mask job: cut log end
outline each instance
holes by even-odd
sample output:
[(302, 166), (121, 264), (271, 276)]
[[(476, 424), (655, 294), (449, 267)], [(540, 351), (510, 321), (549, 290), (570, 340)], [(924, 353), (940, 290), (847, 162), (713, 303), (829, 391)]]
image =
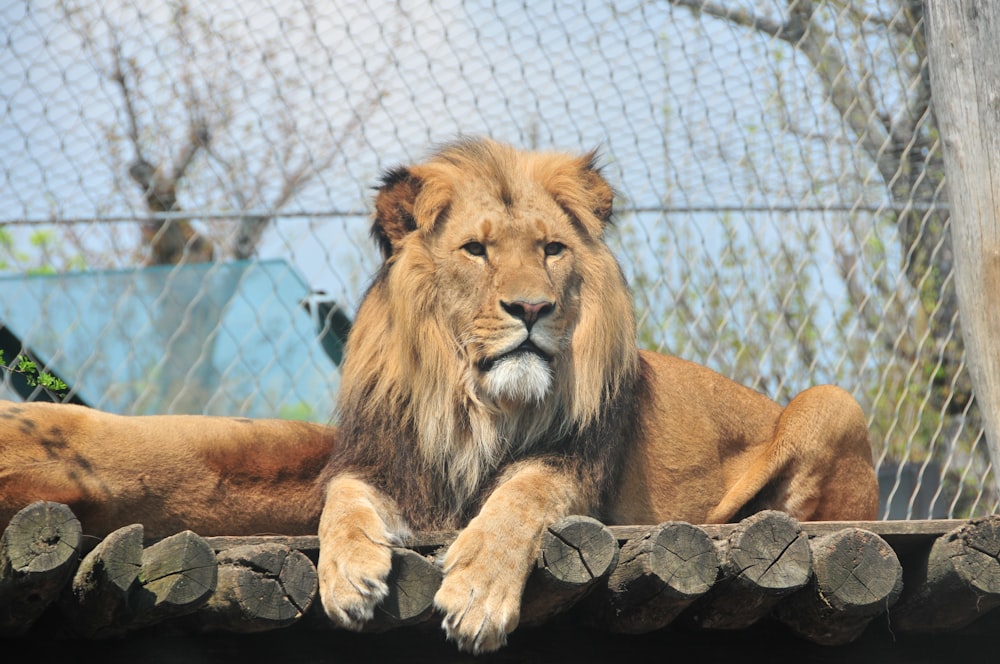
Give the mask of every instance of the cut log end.
[(143, 539), (143, 527), (139, 525), (130, 525), (113, 532), (105, 538), (83, 559), (73, 579), (69, 593), (65, 593), (60, 600), (62, 611), (75, 632), (83, 637), (96, 639), (117, 636), (125, 633), (132, 618), (128, 597), (135, 587), (142, 565)]
[(936, 539), (927, 555), (926, 563), (915, 567), (907, 577), (907, 585), (899, 602), (892, 613), (894, 626), (905, 632), (944, 632), (966, 627), (988, 612), (1000, 606), (1000, 516), (993, 515), (972, 520)]
[(571, 609), (614, 569), (618, 561), (619, 551), (617, 540), (608, 528), (598, 520), (580, 515), (573, 515), (562, 519), (549, 527), (543, 535), (535, 569), (528, 580), (522, 601), (520, 625), (537, 625)]
[(45, 574), (64, 569), (77, 561), (82, 535), (80, 523), (67, 506), (53, 502), (39, 501), (24, 508), (13, 517), (4, 532), (1, 542), (3, 560), (15, 575)]
[(785, 513), (776, 511), (763, 511), (743, 520), (728, 539), (728, 552), (724, 560), (724, 571), (735, 585), (751, 589), (755, 592), (782, 597), (802, 587), (808, 582), (811, 570), (811, 554), (807, 538), (797, 521)]
[(428, 619), (434, 613), (433, 599), (441, 583), (442, 573), (439, 566), (413, 550), (398, 548), (392, 552), (392, 569), (388, 578), (389, 594), (376, 609), (375, 617), (368, 631), (379, 631), (390, 628), (418, 624)]
[(700, 529), (685, 522), (668, 522), (625, 544), (622, 548), (618, 565), (608, 578), (607, 591), (599, 600), (601, 604), (592, 607), (595, 622), (603, 628), (620, 633), (645, 633), (662, 628), (711, 588), (715, 582), (719, 571), (719, 561), (714, 542)]
[(812, 557), (807, 537), (796, 520), (781, 511), (763, 511), (741, 521), (720, 545), (722, 562), (720, 579), (710, 593), (693, 605), (681, 619), (686, 625), (700, 628), (733, 630), (746, 628), (768, 615), (779, 602), (806, 585), (812, 572)]
[(80, 523), (66, 505), (39, 500), (19, 511), (11, 520), (0, 539), (0, 635), (9, 636), (24, 633), (58, 597), (61, 591), (71, 577), (78, 561), (82, 534)]
[(902, 568), (893, 550), (881, 537), (869, 531), (856, 528), (847, 528), (837, 533), (818, 538), (811, 543), (814, 562), (814, 577), (810, 584), (777, 607), (775, 616), (800, 636), (822, 645), (843, 645), (857, 639), (875, 616), (882, 614), (895, 604), (902, 591)]
[(317, 573), (311, 561), (302, 553), (280, 544), (272, 543), (232, 547), (217, 554), (219, 565), (218, 589), (210, 598), (205, 606), (191, 617), (202, 631), (221, 630), (243, 633), (261, 632), (288, 626), (298, 621), (307, 613), (316, 595), (318, 584)]
[(137, 588), (131, 593), (131, 603), (134, 612), (133, 627), (147, 626), (168, 619), (194, 612), (206, 603), (217, 587), (218, 575), (218, 563), (214, 551), (203, 538), (190, 531), (184, 531), (159, 541), (144, 550)]

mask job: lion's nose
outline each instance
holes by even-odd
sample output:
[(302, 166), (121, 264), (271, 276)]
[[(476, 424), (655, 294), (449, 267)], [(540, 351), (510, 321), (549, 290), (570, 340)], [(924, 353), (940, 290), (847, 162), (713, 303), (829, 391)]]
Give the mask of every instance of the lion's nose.
[(505, 302), (501, 301), (502, 308), (510, 315), (523, 321), (529, 331), (538, 319), (552, 312), (555, 306), (554, 303), (545, 301), (541, 302), (527, 302), (523, 301)]

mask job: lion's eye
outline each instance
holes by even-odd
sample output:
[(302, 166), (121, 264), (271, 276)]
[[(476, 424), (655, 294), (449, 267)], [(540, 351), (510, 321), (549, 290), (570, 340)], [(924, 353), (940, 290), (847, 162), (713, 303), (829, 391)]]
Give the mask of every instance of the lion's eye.
[(474, 256), (486, 256), (486, 249), (485, 245), (479, 242), (472, 241), (465, 244), (461, 247), (467, 254)]
[(561, 254), (565, 248), (565, 245), (559, 242), (548, 242), (544, 248), (544, 252), (546, 256), (555, 256)]

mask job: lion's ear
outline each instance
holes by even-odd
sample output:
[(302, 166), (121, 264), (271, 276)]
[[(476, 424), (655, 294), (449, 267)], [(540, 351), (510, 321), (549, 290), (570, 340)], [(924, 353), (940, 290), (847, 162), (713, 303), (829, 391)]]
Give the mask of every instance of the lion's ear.
[(384, 259), (388, 259), (405, 236), (417, 228), (414, 207), (422, 186), (422, 181), (411, 173), (408, 168), (400, 167), (384, 173), (375, 201), (375, 216), (370, 234), (378, 245)]
[(577, 157), (568, 158), (564, 155), (554, 154), (543, 154), (537, 163), (536, 172), (545, 188), (573, 219), (595, 237), (600, 237), (606, 224), (611, 220), (614, 191), (601, 173), (596, 163), (596, 151)]
[(398, 251), (401, 242), (411, 233), (421, 228), (429, 230), (446, 218), (450, 203), (452, 190), (448, 178), (455, 178), (454, 167), (430, 164), (396, 168), (384, 174), (375, 201), (375, 217), (371, 231), (372, 237), (376, 240), (383, 255), (383, 259), (387, 259)]
[(602, 174), (600, 168), (597, 164), (597, 151), (595, 150), (584, 156), (581, 178), (585, 188), (591, 195), (591, 206), (592, 212), (596, 218), (605, 223), (610, 221), (613, 210), (614, 191)]

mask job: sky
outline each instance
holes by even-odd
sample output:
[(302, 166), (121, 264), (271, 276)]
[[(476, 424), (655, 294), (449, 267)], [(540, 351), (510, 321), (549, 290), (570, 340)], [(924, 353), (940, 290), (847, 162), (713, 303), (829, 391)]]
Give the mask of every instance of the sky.
[[(181, 194), (183, 207), (218, 215), (271, 207), (285, 171), (303, 160), (325, 167), (282, 211), (288, 215), (273, 226), (261, 253), (290, 256), (311, 284), (353, 302), (372, 267), (364, 217), (342, 215), (370, 210), (371, 188), (382, 169), (422, 158), (433, 146), (460, 135), (483, 134), (524, 146), (580, 151), (598, 148), (625, 210), (671, 206), (681, 209), (848, 205), (855, 201), (833, 187), (814, 192), (803, 154), (816, 151), (812, 143), (783, 132), (767, 115), (778, 71), (788, 80), (803, 76), (792, 63), (764, 54), (766, 42), (743, 30), (656, 2), (591, 3), (559, 2), (333, 2), (319, 10), (305, 2), (214, 2), (211, 18), (188, 11), (184, 40), (172, 29), (178, 3), (157, 4), (140, 11), (127, 2), (84, 3), (67, 18), (54, 3), (10, 2), (2, 12), (9, 48), (0, 53), (5, 116), (0, 127), (0, 223), (142, 216), (142, 203), (124, 171), (133, 154), (122, 134), (127, 123), (119, 90), (110, 79), (114, 43), (142, 75), (134, 84), (144, 136), (162, 162), (169, 162), (186, 132), (185, 100), (195, 95), (212, 113), (232, 118), (214, 140), (230, 169), (204, 163)], [(677, 220), (692, 227), (706, 251), (718, 251), (721, 234), (710, 217), (689, 214)], [(652, 244), (661, 219), (656, 215), (630, 219), (639, 241)], [(753, 220), (762, 235), (784, 232), (781, 226), (765, 215)], [(797, 116), (822, 115), (822, 106), (803, 98), (810, 111)], [(98, 247), (107, 242), (98, 231), (90, 231)]]

